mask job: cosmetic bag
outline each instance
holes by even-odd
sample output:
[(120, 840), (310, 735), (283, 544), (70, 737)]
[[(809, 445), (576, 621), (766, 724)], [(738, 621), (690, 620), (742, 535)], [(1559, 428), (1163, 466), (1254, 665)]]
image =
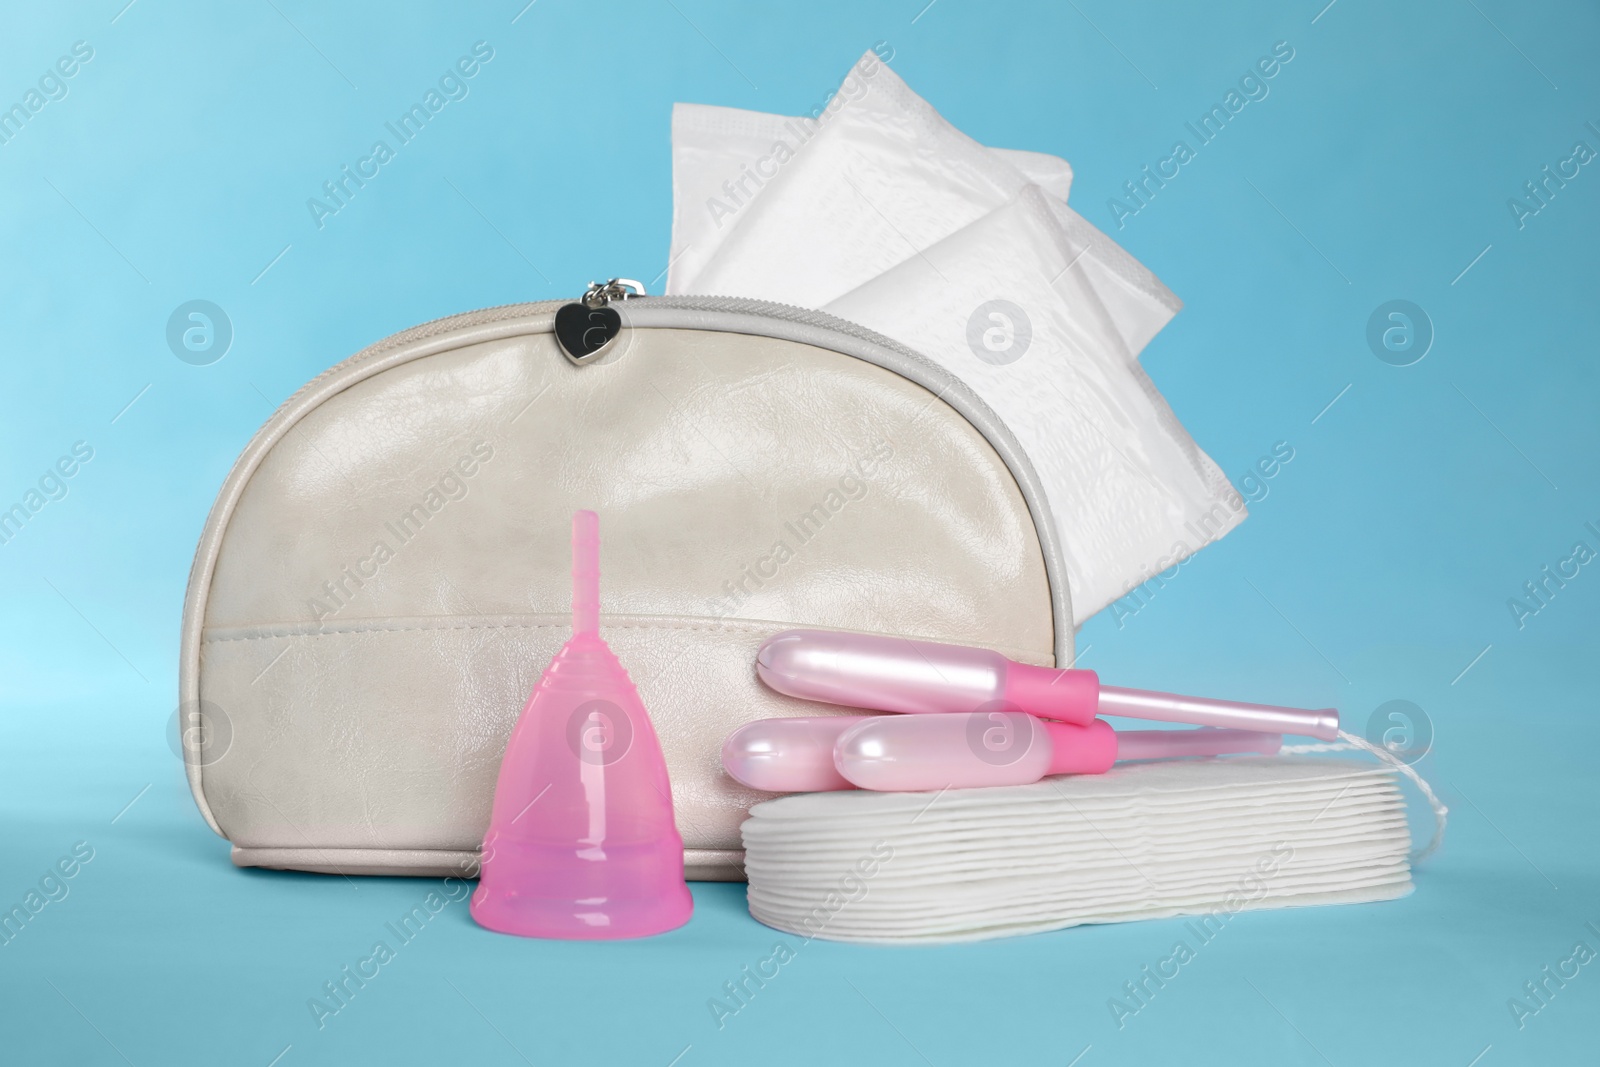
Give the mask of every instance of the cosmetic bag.
[(533, 686), (569, 633), (570, 515), (590, 507), (601, 516), (601, 631), (638, 688), (663, 744), (690, 879), (742, 879), (741, 824), (751, 804), (772, 797), (737, 784), (720, 768), (720, 743), (753, 718), (842, 712), (766, 690), (754, 674), (755, 651), (768, 636), (793, 626), (849, 630), (989, 647), (1026, 663), (1067, 666), (1073, 657), (1072, 620), (1060, 547), (1035, 474), (1008, 430), (970, 390), (941, 368), (892, 341), (829, 315), (746, 299), (635, 296), (615, 280), (572, 302), (521, 303), (442, 319), (391, 336), (326, 371), (287, 400), (250, 442), (226, 479), (199, 540), (182, 621), (179, 723), (188, 782), (202, 815), (231, 845), (234, 864), (335, 873), (440, 876), (474, 871), (506, 742)]

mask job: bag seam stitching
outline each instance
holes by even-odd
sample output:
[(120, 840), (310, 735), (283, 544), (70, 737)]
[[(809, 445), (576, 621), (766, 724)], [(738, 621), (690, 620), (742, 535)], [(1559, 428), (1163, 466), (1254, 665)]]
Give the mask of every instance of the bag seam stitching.
[[(570, 623), (564, 621), (559, 623), (502, 623), (484, 624), (389, 626), (363, 626), (336, 630), (281, 633), (261, 633), (236, 636), (202, 636), (202, 644), (290, 638), (308, 638), (384, 632), (432, 632), (450, 630), (527, 629), (570, 629)], [(604, 630), (685, 630), (701, 632), (748, 633), (768, 633), (772, 628), (763, 626), (714, 626), (666, 623), (662, 624), (629, 624), (603, 625)]]

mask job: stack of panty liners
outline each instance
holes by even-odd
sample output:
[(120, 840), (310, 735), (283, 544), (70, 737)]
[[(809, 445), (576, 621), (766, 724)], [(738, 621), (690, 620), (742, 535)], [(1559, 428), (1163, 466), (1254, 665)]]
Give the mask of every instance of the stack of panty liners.
[(807, 937), (870, 943), (931, 943), (987, 939), (1094, 923), (1190, 915), (1207, 940), (1241, 909), (1378, 901), (1406, 895), (1412, 889), (1406, 811), (1393, 768), (1349, 759), (1278, 756), (1127, 764), (1101, 775), (1051, 777), (1033, 785), (923, 793), (833, 792), (795, 795), (756, 805), (743, 826), (750, 914), (766, 925)]
[(1055, 156), (990, 149), (961, 134), (869, 51), (818, 115), (804, 119), (680, 103), (673, 115), (674, 226), (667, 292), (758, 298), (825, 311), (881, 332), (935, 361), (972, 387), (1011, 428), (1040, 476), (1064, 550), (1076, 623), (1233, 529), (1247, 514), (1241, 497), (1185, 430), (1136, 359), (1181, 304), (1156, 277), (1066, 204), (1072, 168)]

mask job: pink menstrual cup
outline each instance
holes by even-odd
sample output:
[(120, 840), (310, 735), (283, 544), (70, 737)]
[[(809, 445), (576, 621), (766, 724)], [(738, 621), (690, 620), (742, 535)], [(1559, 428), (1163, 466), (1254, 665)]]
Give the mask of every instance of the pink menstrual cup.
[(541, 677), (512, 732), (500, 770), (489, 828), (484, 840), (480, 883), (469, 908), (475, 921), (490, 929), (522, 936), (565, 939), (623, 939), (657, 934), (682, 926), (692, 915), (693, 901), (684, 879), (682, 840), (675, 826), (668, 773), (656, 733), (630, 678), (598, 633), (598, 517), (593, 511), (577, 511), (573, 520), (573, 634)]

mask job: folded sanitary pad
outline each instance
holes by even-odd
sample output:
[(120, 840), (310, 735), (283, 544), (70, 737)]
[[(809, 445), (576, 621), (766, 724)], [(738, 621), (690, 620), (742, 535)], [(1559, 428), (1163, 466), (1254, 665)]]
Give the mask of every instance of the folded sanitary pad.
[(1150, 272), (1065, 204), (1071, 167), (1054, 157), (989, 149), (961, 134), (869, 52), (817, 118), (796, 119), (731, 109), (678, 105), (674, 112), (674, 239), (667, 291), (753, 297), (829, 311), (885, 334), (932, 358), (974, 388), (1014, 432), (1039, 473), (1066, 552), (1075, 623), (1079, 623), (1153, 575), (1170, 568), (1244, 520), (1244, 502), (1211, 460), (1197, 447), (1136, 361), (1140, 351), (1180, 305)]
[[(666, 292), (755, 297), (815, 308), (1011, 199), (1028, 183), (1065, 205), (1073, 176), (1067, 161), (1042, 153), (987, 148), (959, 132), (870, 52), (856, 64), (833, 104), (816, 118), (781, 116), (729, 108), (676, 104), (673, 113), (674, 222)], [(1083, 267), (1134, 357), (1182, 306), (1175, 295), (1135, 259), (1080, 217), (1077, 223), (1099, 239), (1083, 242)]]
[(1409, 831), (1394, 769), (1345, 759), (1281, 756), (1128, 764), (1103, 775), (1055, 777), (1027, 786), (912, 793), (837, 792), (796, 795), (756, 805), (743, 827), (751, 915), (765, 924), (803, 936), (846, 941), (900, 943), (976, 940), (1095, 923), (1191, 914), (1207, 941), (1237, 912), (1248, 909), (1391, 899), (1411, 892)]
[[(826, 118), (805, 116), (793, 117), (719, 106), (676, 103), (672, 115), (672, 157), (674, 192), (674, 214), (667, 293), (697, 292), (686, 287), (686, 280), (695, 278), (733, 227), (739, 213), (794, 154), (810, 141)], [(1060, 201), (1067, 201), (1073, 172), (1068, 161), (1044, 153), (990, 148), (991, 152)]]
[(1088, 279), (1077, 268), (1084, 246), (1060, 217), (1071, 209), (1053, 205), (1037, 186), (1027, 186), (1011, 201), (825, 306), (825, 310), (893, 337), (962, 378), (1004, 419), (1028, 454), (1044, 485), (1064, 548), (1074, 617), (1080, 623), (1156, 572), (1167, 569), (1239, 524), (1247, 514), (1243, 500), (1216, 465), (1197, 447), (1137, 362), (1131, 359)]

